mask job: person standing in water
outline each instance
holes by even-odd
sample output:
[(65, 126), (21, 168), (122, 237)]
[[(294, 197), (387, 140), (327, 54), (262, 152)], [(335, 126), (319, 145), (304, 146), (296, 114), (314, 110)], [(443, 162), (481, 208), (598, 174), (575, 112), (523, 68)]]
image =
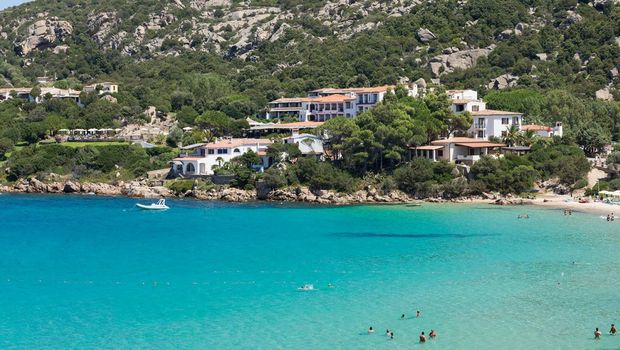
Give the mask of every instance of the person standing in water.
[(405, 319), (405, 314), (402, 314), (401, 316), (401, 320), (404, 319)]
[(431, 330), (430, 334), (429, 332), (429, 337), (431, 338), (435, 338), (437, 335), (435, 331), (433, 330)]
[(421, 317), (421, 313), (418, 309), (416, 312), (416, 317)]
[(372, 326), (370, 326), (368, 330), (368, 334), (370, 334), (374, 333), (374, 330)]
[(611, 328), (609, 332), (612, 335), (616, 335), (617, 331), (615, 324), (611, 324)]
[(426, 342), (426, 337), (424, 332), (421, 332), (420, 336), (419, 337), (419, 342), (422, 343)]
[(594, 338), (596, 339), (600, 339), (600, 337), (602, 334), (602, 332), (598, 329), (600, 328), (596, 328), (594, 334)]

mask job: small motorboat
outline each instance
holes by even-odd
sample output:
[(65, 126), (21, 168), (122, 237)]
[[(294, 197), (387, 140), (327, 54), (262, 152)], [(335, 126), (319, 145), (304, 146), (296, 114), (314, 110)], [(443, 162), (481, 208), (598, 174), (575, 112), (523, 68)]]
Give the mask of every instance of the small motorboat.
[(304, 284), (303, 286), (298, 288), (297, 290), (303, 292), (310, 291), (314, 291), (315, 289), (313, 285), (314, 284)]
[(137, 203), (136, 206), (142, 209), (149, 210), (166, 210), (170, 208), (165, 204), (165, 199), (161, 199), (156, 203), (152, 203), (148, 205)]

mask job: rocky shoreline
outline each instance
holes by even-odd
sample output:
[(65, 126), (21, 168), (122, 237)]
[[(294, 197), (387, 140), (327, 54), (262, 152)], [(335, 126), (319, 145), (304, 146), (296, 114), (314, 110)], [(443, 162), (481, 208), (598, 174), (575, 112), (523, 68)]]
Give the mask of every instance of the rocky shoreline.
[[(297, 187), (272, 190), (264, 193), (254, 190), (245, 190), (227, 187), (216, 187), (206, 190), (190, 190), (181, 194), (176, 194), (165, 186), (153, 186), (146, 181), (119, 182), (115, 184), (68, 181), (43, 182), (35, 178), (21, 179), (10, 185), (0, 185), (0, 192), (11, 193), (56, 194), (86, 194), (106, 196), (124, 196), (134, 198), (190, 198), (209, 201), (246, 202), (259, 201), (312, 203), (334, 205), (369, 204), (399, 204), (414, 203), (422, 201), (397, 190), (386, 193), (382, 193), (373, 187), (369, 187), (352, 193), (339, 193), (331, 191), (312, 191), (306, 187)], [(462, 203), (481, 202), (500, 205), (517, 205), (528, 204), (529, 201), (519, 198), (488, 196), (450, 199), (436, 198), (426, 198), (422, 200), (431, 203)]]

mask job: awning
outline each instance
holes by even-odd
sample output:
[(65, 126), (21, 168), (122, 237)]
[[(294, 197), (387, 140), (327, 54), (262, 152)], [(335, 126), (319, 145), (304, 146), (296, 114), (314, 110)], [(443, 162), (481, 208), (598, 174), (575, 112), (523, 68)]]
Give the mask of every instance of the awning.
[(470, 143), (456, 143), (457, 146), (461, 146), (471, 148), (489, 148), (502, 147), (506, 146), (504, 144), (500, 144), (488, 142), (472, 142)]
[(444, 148), (444, 146), (437, 146), (431, 145), (427, 145), (425, 146), (413, 147), (413, 149), (418, 150), (436, 150)]

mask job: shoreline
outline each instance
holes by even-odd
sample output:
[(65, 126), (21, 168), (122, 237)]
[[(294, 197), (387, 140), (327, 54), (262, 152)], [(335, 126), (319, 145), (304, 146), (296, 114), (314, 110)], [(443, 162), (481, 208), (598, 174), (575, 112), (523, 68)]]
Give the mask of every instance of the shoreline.
[(393, 191), (387, 194), (380, 194), (375, 188), (368, 188), (349, 194), (338, 193), (329, 191), (311, 191), (307, 188), (302, 187), (273, 190), (261, 196), (254, 190), (243, 190), (232, 188), (223, 188), (191, 191), (178, 195), (163, 186), (152, 186), (140, 181), (135, 181), (113, 185), (102, 183), (81, 183), (68, 181), (64, 183), (60, 182), (44, 183), (36, 179), (32, 178), (27, 180), (20, 180), (11, 186), (0, 185), (0, 193), (36, 194), (81, 195), (146, 199), (163, 198), (188, 199), (200, 201), (215, 201), (235, 203), (294, 203), (332, 206), (377, 205), (385, 206), (394, 205), (449, 204), (481, 204), (501, 206), (524, 206), (533, 205), (539, 207), (551, 209), (570, 209), (577, 212), (600, 215), (605, 215), (615, 212), (620, 214), (620, 206), (599, 202), (580, 203), (570, 196), (551, 193), (542, 193), (532, 199), (524, 199), (517, 197), (498, 197), (494, 196), (480, 197), (463, 197), (452, 199), (432, 198), (418, 199), (410, 196), (400, 191)]

